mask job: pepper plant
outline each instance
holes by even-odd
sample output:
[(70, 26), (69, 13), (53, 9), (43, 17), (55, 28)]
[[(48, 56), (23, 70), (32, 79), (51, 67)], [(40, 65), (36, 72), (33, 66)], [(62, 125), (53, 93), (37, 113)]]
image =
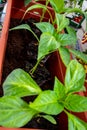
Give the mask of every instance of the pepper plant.
[[(28, 73), (21, 69), (16, 69), (11, 72), (6, 79), (3, 84), (3, 90), (4, 96), (2, 97), (0, 97), (0, 125), (6, 127), (21, 127), (25, 125), (27, 123), (33, 118), (38, 117), (42, 117), (54, 124), (58, 123), (54, 119), (53, 115), (57, 115), (64, 111), (67, 114), (68, 118), (68, 130), (87, 130), (87, 123), (83, 121), (71, 113), (71, 111), (74, 112), (82, 112), (87, 111), (87, 97), (81, 96), (75, 93), (77, 92), (84, 91), (85, 89), (84, 85), (85, 77), (85, 71), (82, 65), (75, 60), (72, 60), (67, 67), (64, 84), (63, 84), (55, 77), (54, 87), (53, 90), (41, 90), (41, 89), (38, 85), (31, 77)], [(36, 95), (36, 98), (28, 103), (23, 100), (23, 97), (28, 96), (33, 96)]]
[[(87, 63), (87, 55), (86, 55), (79, 51), (70, 48), (70, 47), (73, 43), (75, 45), (77, 40), (76, 33), (73, 29), (69, 27), (69, 21), (66, 17), (67, 14), (73, 12), (78, 12), (84, 14), (80, 9), (76, 8), (70, 9), (72, 8), (66, 8), (64, 4), (64, 0), (48, 0), (52, 6), (55, 12), (55, 18), (52, 17), (51, 14), (47, 8), (47, 5), (42, 5), (40, 4), (34, 5), (30, 7), (26, 10), (25, 14), (29, 11), (36, 8), (43, 8), (45, 13), (45, 10), (47, 10), (50, 16), (51, 22), (42, 22), (44, 16), (44, 12), (43, 14), (40, 22), (36, 23), (34, 23), (36, 26), (42, 33), (39, 39), (33, 31), (29, 25), (25, 24), (20, 25), (9, 30), (24, 29), (26, 29), (32, 32), (33, 34), (36, 38), (38, 42), (38, 51), (37, 62), (33, 69), (32, 68), (32, 73), (35, 71), (37, 66), (44, 57), (55, 51), (58, 51), (63, 61), (67, 68), (65, 77), (65, 81), (63, 85), (55, 76), (55, 79), (54, 86), (53, 90), (46, 90), (42, 91), (40, 87), (35, 82), (28, 73), (27, 73), (21, 69), (17, 69), (15, 70), (8, 76), (3, 85), (4, 96), (0, 98), (0, 106), (1, 112), (0, 114), (2, 118), (0, 120), (0, 125), (7, 127), (20, 127), (24, 125), (33, 118), (36, 117), (42, 117), (48, 120), (54, 124), (56, 124), (56, 122), (54, 118), (53, 119), (53, 115), (57, 115), (63, 111), (67, 114), (68, 118), (68, 130), (86, 130), (87, 128), (87, 123), (86, 123), (71, 113), (71, 111), (74, 112), (82, 112), (87, 111), (87, 97), (83, 97), (75, 93), (77, 92), (84, 91), (85, 89), (84, 85), (85, 77), (85, 71), (82, 65), (75, 60), (71, 61), (70, 56), (71, 53), (80, 58)], [(37, 95), (34, 101), (32, 102), (27, 103), (20, 97), (29, 96), (34, 96), (32, 95)], [(62, 33), (63, 29), (67, 29), (67, 33)], [(55, 27), (56, 24), (56, 29)], [(20, 118), (20, 123), (19, 121)]]
[[(32, 70), (32, 74), (35, 71), (37, 66), (44, 57), (55, 51), (58, 51), (62, 60), (66, 67), (69, 63), (71, 59), (70, 57), (71, 53), (82, 60), (86, 63), (87, 63), (87, 55), (82, 53), (83, 52), (81, 52), (77, 50), (73, 49), (72, 50), (70, 46), (75, 45), (77, 40), (76, 34), (75, 30), (69, 27), (69, 21), (65, 16), (65, 14), (61, 14), (57, 13), (55, 14), (56, 20), (56, 27), (57, 25), (56, 29), (53, 24), (48, 22), (44, 22), (34, 23), (36, 26), (42, 33), (40, 37), (40, 39), (38, 39), (38, 38), (35, 33), (34, 33), (29, 25), (25, 24), (20, 25), (15, 27), (9, 30), (25, 29), (26, 29), (32, 32), (33, 34), (36, 38), (38, 42), (38, 51), (37, 62), (33, 69)], [(65, 29), (65, 27), (68, 33), (62, 33), (62, 29), (63, 30)]]

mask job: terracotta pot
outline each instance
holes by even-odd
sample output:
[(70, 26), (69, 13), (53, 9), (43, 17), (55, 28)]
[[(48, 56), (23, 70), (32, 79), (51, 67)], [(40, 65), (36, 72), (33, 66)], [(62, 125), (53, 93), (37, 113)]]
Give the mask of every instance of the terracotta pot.
[[(31, 1), (33, 2), (30, 2), (28, 6), (25, 7), (24, 4), (24, 0), (21, 1), (21, 0), (18, 1), (20, 2), (18, 2), (14, 0), (13, 0), (12, 13), (12, 18), (18, 18), (19, 16), (20, 20), (22, 18), (24, 14), (26, 9), (28, 8), (26, 7), (30, 7), (32, 5), (39, 4), (37, 3), (45, 4), (45, 0), (37, 2), (36, 2), (33, 0)], [(25, 18), (32, 18), (38, 21), (40, 21), (40, 17), (41, 19), (43, 9), (39, 8), (41, 9), (34, 9), (30, 11), (26, 14)], [(43, 21), (49, 21), (50, 20), (50, 16), (48, 12), (46, 10), (46, 13), (45, 13)], [(53, 9), (49, 6), (47, 7), (52, 16), (53, 20), (55, 15)]]
[[(57, 76), (60, 80), (62, 82), (64, 82), (65, 73), (66, 69), (64, 65), (61, 60), (60, 56), (59, 56), (58, 52), (54, 52), (49, 59), (47, 63), (47, 64), (49, 67), (49, 71), (50, 71), (53, 78), (55, 77), (53, 76)], [(18, 2), (14, 0), (12, 2), (12, 7), (11, 18), (21, 19), (22, 18), (27, 7), (24, 7), (24, 1), (19, 0), (19, 2)], [(68, 125), (67, 121), (67, 117), (65, 113), (61, 113), (59, 116), (58, 122), (59, 120), (59, 127), (57, 127), (61, 130), (67, 130), (68, 128), (67, 123)], [(37, 21), (39, 20), (42, 13), (42, 10), (40, 9), (36, 10), (39, 12), (37, 16), (33, 11), (32, 11), (28, 13), (27, 14), (25, 18), (25, 19), (29, 18), (33, 18)], [(82, 119), (87, 122), (87, 113), (86, 112), (76, 115), (78, 116)], [(11, 130), (31, 130), (33, 129), (19, 128), (11, 128)], [(49, 14), (46, 14), (44, 18), (44, 21), (48, 21), (49, 19), (49, 17), (45, 17)], [(0, 130), (10, 130), (10, 128), (5, 128), (1, 127)], [(29, 6), (33, 4), (37, 4), (33, 1), (29, 4)], [(53, 9), (49, 8), (51, 12), (51, 10)], [(79, 93), (82, 94), (84, 95), (84, 93)], [(51, 64), (51, 66), (48, 65)], [(53, 16), (54, 18), (54, 13)], [(35, 129), (38, 130), (40, 129)], [(8, 0), (10, 1), (12, 0)], [(35, 9), (34, 11), (36, 11)]]
[(47, 67), (51, 74), (53, 78), (56, 76), (57, 76), (59, 80), (63, 83), (64, 83), (64, 80), (66, 68), (62, 61), (58, 52), (57, 50), (56, 52), (52, 53), (47, 62)]
[(41, 130), (39, 129), (33, 129), (21, 128), (10, 128), (0, 127), (0, 130)]
[(11, 12), (12, 2), (12, 0), (9, 0), (7, 5), (6, 14), (5, 14), (3, 26), (0, 38), (0, 82), (1, 84), (2, 72), (3, 64), (5, 52), (7, 40), (8, 34), (9, 25)]
[[(47, 65), (48, 63), (49, 69), (49, 70), (54, 78), (54, 76), (57, 76), (59, 80), (63, 83), (64, 83), (64, 79), (66, 71), (66, 68), (61, 59), (58, 52), (54, 52), (49, 59)], [(77, 116), (78, 116), (78, 117), (86, 122), (87, 122), (87, 112), (83, 112), (79, 113), (72, 113)], [(87, 98), (87, 82), (85, 82), (84, 85), (86, 89), (86, 91), (84, 92), (78, 92), (78, 94), (82, 96), (86, 96)], [(87, 79), (87, 74), (86, 76), (86, 81)], [(71, 58), (72, 60), (72, 55)], [(50, 65), (51, 63), (51, 67)]]
[[(3, 52), (3, 56), (0, 54), (0, 59), (3, 59), (1, 60), (0, 61), (1, 63), (0, 66), (1, 64), (0, 69), (1, 67), (0, 72), (2, 77), (2, 70), (4, 58), (6, 48), (6, 44), (8, 33), (9, 24), (10, 20), (10, 15), (12, 19), (13, 18), (21, 19), (22, 18), (27, 7), (24, 7), (24, 2), (20, 0), (18, 1), (20, 2), (18, 2), (14, 0), (9, 0), (8, 7), (7, 5), (7, 10), (8, 10), (6, 14), (3, 28), (1, 37), (0, 41), (1, 39), (1, 44), (3, 40), (4, 41), (4, 45), (3, 43), (2, 46), (0, 48), (1, 49), (0, 52), (1, 53), (2, 50)], [(68, 124), (66, 123), (65, 124), (63, 123), (66, 116), (63, 112), (61, 115), (60, 113), (60, 116), (62, 119), (61, 121), (59, 118), (60, 126), (59, 124), (60, 129), (62, 125), (63, 127), (62, 129), (68, 130), (66, 129), (68, 128), (65, 128), (65, 125), (66, 125), (66, 127), (68, 126), (66, 124)], [(32, 12), (31, 12), (27, 14), (25, 18), (25, 19), (29, 18), (33, 18), (38, 21), (39, 20), (41, 15), (32, 14), (34, 13)], [(28, 128), (10, 128), (0, 127), (0, 130), (34, 130), (30, 128), (26, 129)], [(49, 19), (48, 15), (50, 15), (46, 13), (44, 20), (46, 21), (50, 20)], [(33, 0), (29, 6), (33, 4), (36, 4)], [(41, 13), (42, 13), (42, 9), (41, 9), (39, 10), (37, 11)], [(51, 12), (51, 10), (53, 9), (49, 8)], [(12, 6), (12, 11), (11, 8), (11, 4)], [(37, 130), (41, 130), (39, 129), (34, 129)], [(61, 116), (63, 116), (63, 118), (62, 118)], [(1, 76), (0, 78), (1, 80)], [(68, 120), (64, 121), (67, 122), (66, 121)], [(55, 76), (55, 73), (54, 74)]]
[[(50, 57), (47, 63), (48, 68), (49, 66), (49, 70), (51, 73), (52, 77), (54, 77), (56, 75), (60, 80), (62, 82), (64, 81), (65, 71), (66, 69), (64, 65), (61, 60), (60, 56), (59, 56), (58, 52), (54, 52)], [(22, 3), (18, 5), (15, 0), (13, 0), (12, 11), (11, 18), (21, 19), (22, 18), (27, 7), (24, 7), (24, 3), (23, 1), (18, 3)], [(67, 130), (68, 128), (67, 123), (68, 125), (67, 118), (67, 117), (65, 113), (61, 113), (59, 116), (58, 123), (59, 121), (59, 126), (57, 127), (61, 130)], [(26, 16), (25, 19), (32, 18), (36, 20), (37, 21), (39, 21), (42, 14), (42, 9), (37, 9), (39, 10), (34, 10), (29, 12)], [(43, 21), (48, 21), (49, 19), (50, 18), (48, 13), (46, 12), (45, 16)], [(50, 11), (50, 12), (53, 12), (53, 13), (51, 13), (52, 15), (54, 19), (54, 14), (53, 10), (51, 7), (48, 7)], [(29, 5), (28, 7), (35, 4), (37, 3), (33, 0)], [(37, 12), (35, 11), (39, 12), (37, 16), (34, 12)], [(52, 67), (50, 65), (51, 63)], [(20, 1), (22, 0), (18, 0)], [(51, 62), (52, 60), (52, 64)], [(54, 67), (54, 71), (53, 69)]]

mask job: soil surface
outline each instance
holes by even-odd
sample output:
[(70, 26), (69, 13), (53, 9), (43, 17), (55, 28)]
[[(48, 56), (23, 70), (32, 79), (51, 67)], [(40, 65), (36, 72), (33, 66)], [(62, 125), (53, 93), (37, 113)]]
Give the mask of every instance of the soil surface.
[[(25, 30), (16, 30), (12, 31), (9, 31), (8, 41), (7, 44), (6, 55), (4, 64), (3, 79), (3, 81), (12, 70), (17, 68), (21, 68), (28, 72), (33, 68), (37, 61), (38, 45), (38, 44), (35, 38), (29, 31)], [(51, 80), (50, 74), (48, 70), (46, 68), (44, 64), (45, 64), (46, 59), (44, 59), (39, 65), (36, 70), (33, 76), (34, 80), (36, 80), (36, 81), (40, 86), (47, 81)], [(24, 21), (21, 23), (26, 23), (30, 25), (35, 33), (36, 33), (39, 38), (40, 32), (37, 28), (36, 30), (35, 26), (30, 22), (33, 20), (26, 20), (28, 21)], [(20, 24), (21, 24), (19, 20), (17, 20), (11, 19), (11, 21), (10, 28), (14, 27)]]

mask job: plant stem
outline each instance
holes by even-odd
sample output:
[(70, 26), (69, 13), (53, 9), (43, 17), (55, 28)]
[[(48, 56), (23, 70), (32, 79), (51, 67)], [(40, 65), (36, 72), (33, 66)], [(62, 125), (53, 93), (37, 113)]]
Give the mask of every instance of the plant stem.
[(39, 39), (35, 33), (31, 30), (31, 32), (37, 40), (39, 44)]
[[(40, 21), (41, 23), (44, 18), (44, 14), (45, 16), (46, 10), (44, 9), (41, 11), (43, 12), (41, 18), (40, 17)], [(47, 9), (48, 3), (49, 5), (49, 0), (46, 0), (46, 5), (45, 5)]]
[(68, 115), (70, 113), (68, 111), (64, 109), (63, 111)]
[(38, 60), (34, 67), (29, 71), (29, 72), (32, 76), (35, 71), (41, 60)]

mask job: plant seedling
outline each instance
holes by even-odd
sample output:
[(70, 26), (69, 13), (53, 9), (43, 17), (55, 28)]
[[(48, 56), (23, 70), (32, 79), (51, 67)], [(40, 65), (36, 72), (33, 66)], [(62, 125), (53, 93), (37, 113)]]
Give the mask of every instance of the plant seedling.
[[(0, 121), (0, 125), (6, 127), (21, 127), (25, 125), (29, 121), (33, 118), (38, 117), (42, 117), (48, 120), (52, 123), (55, 124), (57, 123), (53, 117), (53, 115), (57, 115), (62, 112), (64, 111), (67, 114), (68, 118), (68, 130), (86, 130), (87, 128), (87, 123), (83, 121), (71, 113), (71, 111), (74, 112), (82, 112), (87, 111), (87, 97), (81, 96), (75, 93), (77, 92), (84, 91), (85, 89), (84, 85), (85, 77), (85, 71), (82, 65), (75, 60), (72, 60), (67, 67), (64, 84), (63, 84), (55, 77), (54, 87), (53, 90), (46, 90), (42, 91), (35, 81), (32, 79), (30, 75), (23, 70), (21, 69), (17, 69), (12, 71), (8, 76), (3, 84), (3, 88), (4, 96), (2, 97), (0, 97), (0, 117), (1, 115)], [(28, 103), (24, 101), (21, 97), (37, 95), (34, 101)]]

